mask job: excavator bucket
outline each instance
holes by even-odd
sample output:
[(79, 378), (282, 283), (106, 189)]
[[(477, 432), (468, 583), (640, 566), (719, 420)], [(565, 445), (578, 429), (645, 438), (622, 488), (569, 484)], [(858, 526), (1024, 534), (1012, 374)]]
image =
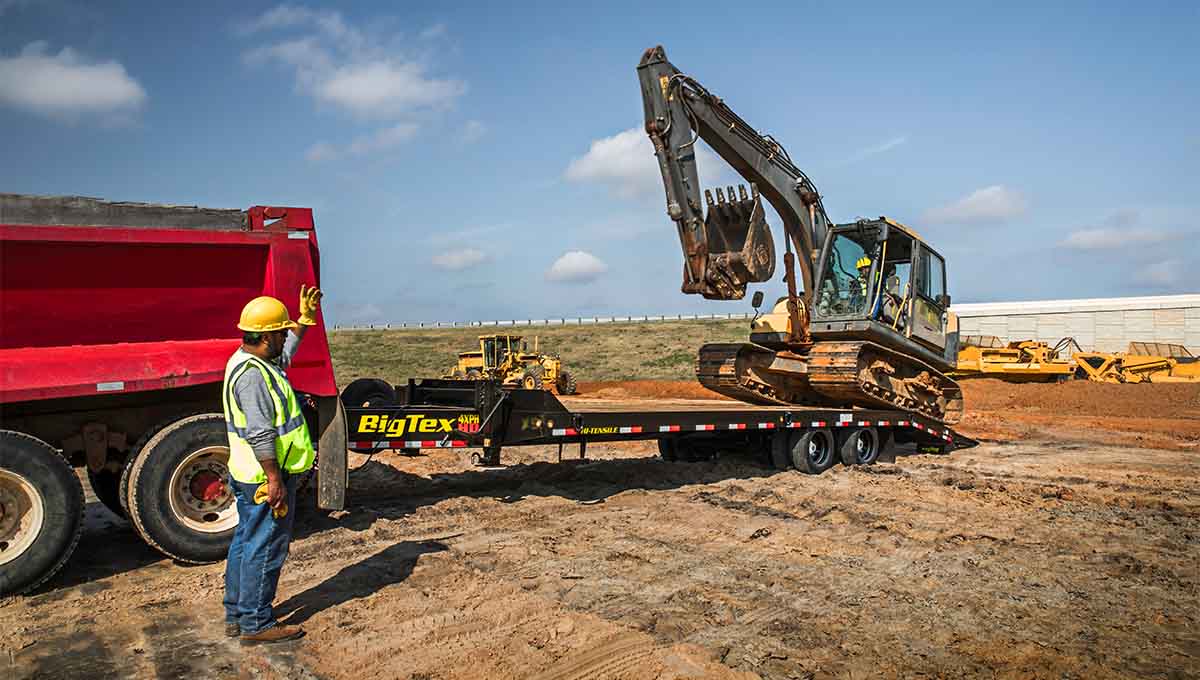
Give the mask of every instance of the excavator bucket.
[(774, 273), (775, 263), (774, 243), (764, 216), (764, 209), (757, 188), (752, 184), (750, 197), (744, 185), (739, 185), (736, 196), (732, 186), (726, 188), (727, 194), (717, 187), (715, 201), (711, 190), (705, 190), (707, 209), (705, 225), (708, 254), (705, 276), (708, 285), (702, 293), (705, 298), (728, 300), (744, 298), (747, 283), (768, 281)]

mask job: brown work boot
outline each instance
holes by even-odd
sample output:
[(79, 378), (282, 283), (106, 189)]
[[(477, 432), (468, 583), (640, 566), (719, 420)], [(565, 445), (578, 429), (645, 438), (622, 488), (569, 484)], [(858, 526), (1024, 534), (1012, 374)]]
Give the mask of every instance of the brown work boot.
[(242, 644), (267, 643), (272, 643), (298, 639), (304, 636), (305, 632), (299, 625), (277, 625), (254, 634), (241, 634), (240, 639)]

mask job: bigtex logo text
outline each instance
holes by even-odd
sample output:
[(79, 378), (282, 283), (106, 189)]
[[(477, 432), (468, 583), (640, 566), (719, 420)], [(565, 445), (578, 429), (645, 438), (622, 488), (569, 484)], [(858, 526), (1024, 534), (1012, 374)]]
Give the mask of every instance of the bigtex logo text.
[(397, 437), (411, 433), (429, 434), (436, 433), (448, 433), (456, 429), (465, 432), (479, 431), (479, 417), (475, 415), (464, 415), (450, 418), (430, 417), (418, 414), (412, 414), (400, 417), (392, 417), (388, 415), (362, 415), (359, 420), (357, 432), (361, 434), (379, 434), (391, 437)]

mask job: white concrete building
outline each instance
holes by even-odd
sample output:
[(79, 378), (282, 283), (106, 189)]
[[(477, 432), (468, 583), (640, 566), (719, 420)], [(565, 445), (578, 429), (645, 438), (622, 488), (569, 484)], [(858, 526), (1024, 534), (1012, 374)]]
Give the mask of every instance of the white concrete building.
[(1200, 294), (1185, 295), (967, 304), (953, 304), (952, 309), (959, 317), (960, 335), (994, 335), (1009, 341), (1030, 339), (1041, 340), (1052, 344), (1067, 336), (1074, 337), (1084, 350), (1101, 351), (1125, 351), (1130, 341), (1145, 341), (1183, 344), (1200, 357)]

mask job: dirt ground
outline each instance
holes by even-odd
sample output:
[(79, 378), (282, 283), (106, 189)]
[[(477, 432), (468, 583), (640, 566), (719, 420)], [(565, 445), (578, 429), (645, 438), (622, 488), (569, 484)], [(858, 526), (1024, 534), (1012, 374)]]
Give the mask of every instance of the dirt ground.
[[(1200, 677), (1200, 386), (1010, 385), (988, 381), (967, 384), (968, 417), (959, 429), (984, 443), (949, 455), (905, 455), (867, 468), (836, 467), (820, 477), (771, 470), (756, 459), (732, 455), (707, 463), (667, 463), (653, 458), (650, 444), (590, 445), (586, 461), (571, 449), (561, 464), (550, 447), (505, 450), (505, 469), (472, 469), (466, 451), (443, 450), (416, 457), (354, 455), (351, 509), (327, 515), (305, 508), (280, 587), (277, 611), (309, 631), (304, 640), (268, 648), (243, 648), (221, 636), (222, 565), (183, 566), (157, 556), (100, 505), (89, 506), (89, 528), (68, 568), (40, 593), (0, 602), (0, 677), (377, 678), (534, 678), (541, 679), (966, 677)], [(588, 397), (695, 397), (666, 383), (585, 384)]]

